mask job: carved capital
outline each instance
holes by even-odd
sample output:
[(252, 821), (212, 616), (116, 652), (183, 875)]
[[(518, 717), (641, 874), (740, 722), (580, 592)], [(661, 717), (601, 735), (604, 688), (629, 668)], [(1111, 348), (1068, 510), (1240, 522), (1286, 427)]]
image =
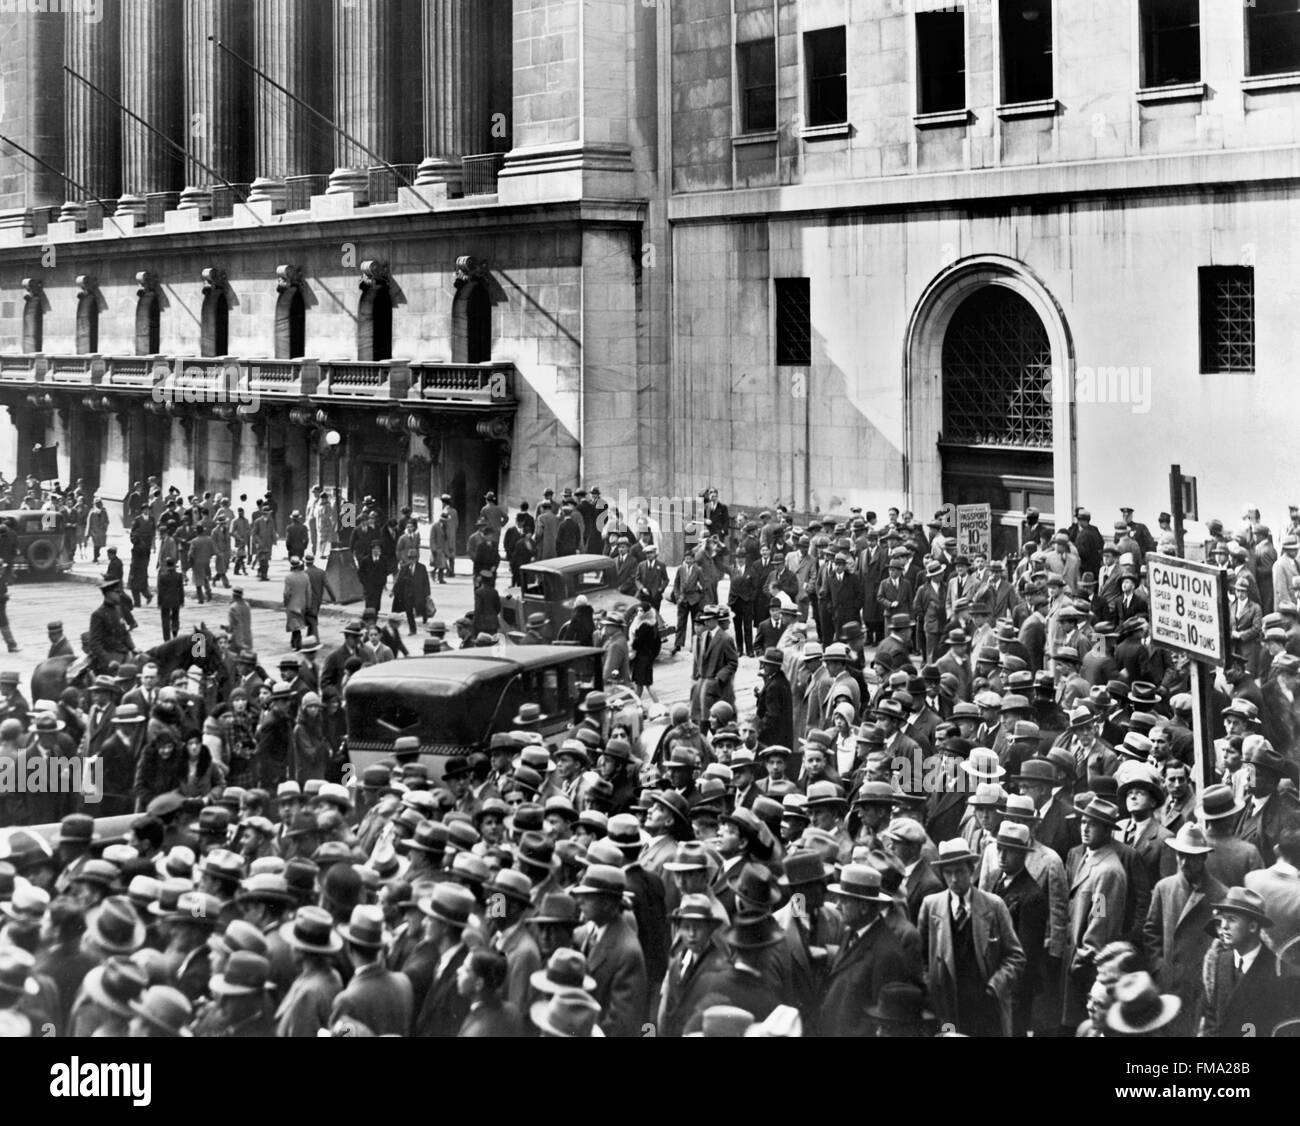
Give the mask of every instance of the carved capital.
[(21, 282), (25, 301), (40, 300), (43, 298), (43, 281), (37, 278), (24, 278)]
[(156, 294), (159, 289), (159, 277), (152, 271), (147, 270), (136, 273), (135, 278), (138, 287), (137, 296), (142, 298), (151, 293)]
[(489, 264), (486, 260), (467, 255), (457, 258), (454, 285), (457, 290), (472, 281), (483, 280), (487, 276)]
[(360, 267), (362, 276), (360, 284), (360, 288), (364, 291), (381, 288), (386, 288), (390, 285), (392, 280), (388, 262), (383, 260), (365, 260)]
[(202, 290), (204, 297), (214, 292), (221, 292), (229, 289), (227, 271), (219, 267), (210, 267), (200, 271), (204, 282)]
[(98, 291), (98, 286), (97, 279), (94, 275), (85, 274), (79, 275), (75, 278), (75, 283), (77, 287), (77, 298), (79, 299), (90, 296), (95, 296)]
[(300, 266), (287, 264), (276, 267), (277, 283), (277, 292), (283, 293), (287, 290), (302, 287), (304, 283), (304, 271)]

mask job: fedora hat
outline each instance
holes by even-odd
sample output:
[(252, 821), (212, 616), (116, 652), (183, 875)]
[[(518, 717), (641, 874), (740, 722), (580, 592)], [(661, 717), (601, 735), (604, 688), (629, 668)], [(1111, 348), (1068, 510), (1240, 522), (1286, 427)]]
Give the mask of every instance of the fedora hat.
[(811, 810), (817, 808), (847, 808), (847, 802), (840, 786), (834, 782), (824, 781), (817, 781), (808, 786), (806, 793), (806, 805)]
[(779, 668), (783, 667), (784, 661), (782, 650), (775, 647), (768, 647), (760, 660), (760, 664), (771, 666)]
[(501, 895), (518, 903), (526, 905), (531, 903), (532, 882), (526, 874), (516, 869), (501, 869), (483, 884), (486, 896)]
[(657, 790), (649, 792), (649, 801), (668, 809), (682, 825), (689, 826), (690, 822), (688, 802), (682, 795), (675, 790)]
[(139, 997), (128, 1002), (130, 1011), (165, 1037), (191, 1037), (192, 1033), (187, 1026), (192, 1018), (192, 1006), (184, 994), (177, 989), (163, 984), (149, 986)]
[(835, 870), (833, 865), (824, 863), (818, 854), (812, 851), (792, 853), (785, 858), (783, 875), (778, 878), (779, 887), (786, 890), (809, 884), (827, 881), (834, 876)]
[(997, 846), (1029, 852), (1033, 849), (1032, 834), (1027, 824), (1016, 820), (1004, 820), (999, 827), (995, 840)]
[(450, 835), (449, 828), (443, 823), (427, 819), (420, 822), (413, 837), (395, 842), (399, 851), (411, 851), (437, 855), (444, 855)]
[(90, 970), (81, 986), (92, 1001), (115, 1015), (128, 1019), (133, 1015), (128, 1003), (143, 992), (148, 983), (145, 971), (126, 957), (112, 957), (102, 965)]
[(940, 842), (938, 848), (938, 856), (931, 862), (933, 867), (941, 867), (954, 864), (965, 863), (976, 863), (978, 858), (970, 849), (966, 841), (962, 837)]
[(1002, 814), (1003, 818), (1022, 821), (1030, 824), (1038, 822), (1038, 814), (1033, 799), (1025, 795), (1013, 794), (1006, 797)]
[(1211, 906), (1214, 912), (1227, 912), (1242, 915), (1256, 920), (1264, 929), (1273, 926), (1273, 920), (1268, 916), (1263, 898), (1255, 891), (1243, 887), (1235, 886), (1227, 889), (1224, 898)]
[(1000, 764), (998, 755), (991, 750), (976, 748), (971, 753), (960, 765), (961, 769), (970, 776), (982, 781), (996, 781), (1007, 774), (1006, 769)]
[(1207, 855), (1214, 852), (1214, 848), (1209, 842), (1203, 830), (1193, 823), (1187, 822), (1182, 825), (1174, 837), (1166, 839), (1165, 844), (1176, 852), (1186, 855)]
[(892, 898), (883, 891), (880, 871), (872, 865), (850, 863), (841, 869), (839, 881), (829, 885), (827, 890), (831, 895), (884, 904), (892, 903)]
[(867, 1009), (867, 1015), (880, 1024), (919, 1026), (934, 1018), (934, 1014), (926, 1010), (924, 993), (921, 987), (907, 982), (896, 981), (882, 984), (875, 1004)]
[(532, 986), (543, 994), (552, 995), (565, 990), (577, 989), (592, 993), (597, 987), (596, 981), (588, 972), (586, 955), (575, 949), (562, 947), (553, 951), (545, 967), (532, 972), (529, 979)]
[(1285, 756), (1276, 750), (1268, 740), (1259, 735), (1251, 735), (1246, 737), (1243, 743), (1243, 761), (1260, 769), (1266, 770), (1280, 777), (1287, 772), (1288, 762)]
[(146, 934), (145, 926), (134, 906), (126, 896), (109, 896), (92, 911), (87, 918), (87, 934), (98, 948), (108, 954), (129, 955), (144, 945)]
[(895, 799), (895, 794), (891, 785), (885, 782), (870, 781), (862, 783), (859, 787), (854, 801), (854, 805), (870, 805), (893, 806)]
[(50, 903), (49, 893), (33, 884), (27, 883), (15, 886), (8, 901), (0, 903), (0, 913), (16, 923), (31, 925), (39, 924), (44, 917)]
[(448, 882), (441, 882), (434, 885), (429, 896), (418, 901), (418, 906), (422, 913), (454, 927), (465, 927), (476, 906), (475, 897), (469, 889), (459, 884)]
[(268, 952), (268, 944), (262, 933), (256, 926), (241, 919), (235, 919), (228, 923), (224, 931), (209, 935), (206, 941), (207, 948), (215, 952), (232, 953), (237, 950), (246, 950), (266, 956)]
[(523, 833), (519, 840), (516, 851), (516, 864), (546, 871), (552, 870), (554, 860), (554, 841), (540, 832), (530, 830)]
[(732, 924), (721, 933), (723, 943), (736, 950), (758, 950), (781, 944), (785, 941), (785, 933), (769, 912), (762, 911), (754, 914), (739, 913), (733, 919)]
[(349, 922), (337, 928), (343, 940), (359, 948), (371, 950), (382, 949), (384, 942), (384, 923), (382, 909), (374, 905), (360, 904), (353, 908)]
[(213, 975), (209, 981), (209, 991), (219, 996), (243, 996), (264, 994), (269, 987), (270, 964), (266, 957), (250, 951), (240, 951), (232, 953), (222, 973)]
[(1114, 828), (1119, 824), (1119, 811), (1116, 805), (1109, 801), (1094, 797), (1079, 811), (1082, 818), (1096, 821)]
[(1160, 774), (1155, 768), (1144, 762), (1125, 762), (1120, 764), (1116, 777), (1118, 782), (1117, 797), (1122, 801), (1130, 789), (1139, 788), (1146, 789), (1157, 806), (1165, 800), (1165, 788)]
[(343, 945), (342, 937), (334, 928), (333, 920), (328, 911), (321, 907), (305, 906), (299, 908), (293, 919), (283, 924), (279, 929), (280, 936), (290, 947), (307, 953), (332, 954), (341, 950)]
[[(737, 899), (738, 918), (752, 917), (769, 913), (780, 904), (782, 896), (770, 869), (760, 863), (745, 863), (726, 883)], [(742, 909), (752, 907), (752, 911)]]
[(1238, 816), (1244, 808), (1244, 803), (1238, 799), (1230, 786), (1221, 784), (1208, 787), (1203, 793), (1201, 799), (1202, 818), (1207, 821), (1224, 819)]
[(614, 895), (620, 897), (627, 891), (627, 879), (623, 869), (610, 865), (592, 864), (587, 867), (581, 883), (570, 889), (572, 896), (586, 895)]
[(977, 784), (976, 791), (967, 800), (967, 806), (995, 808), (1002, 804), (1007, 795), (999, 783), (991, 782), (981, 782)]
[(529, 1014), (533, 1023), (544, 1035), (565, 1038), (603, 1037), (604, 1033), (595, 1023), (601, 1012), (601, 1006), (590, 994), (581, 990), (568, 989), (559, 991), (546, 999), (537, 1001), (530, 1007)]
[(676, 921), (687, 919), (692, 919), (704, 921), (720, 922), (713, 909), (713, 901), (708, 895), (700, 894), (685, 894), (681, 898), (676, 908), (669, 913), (669, 918)]
[(40, 995), (41, 985), (33, 974), (35, 966), (34, 956), (19, 946), (7, 946), (0, 949), (0, 997), (20, 998), (25, 995), (34, 997)]
[(545, 895), (535, 913), (527, 917), (526, 922), (539, 925), (548, 924), (577, 926), (581, 920), (580, 913), (576, 902), (568, 893), (552, 892)]
[(1106, 1013), (1106, 1026), (1117, 1032), (1135, 1035), (1154, 1031), (1167, 1025), (1176, 1017), (1182, 1006), (1182, 999), (1172, 994), (1161, 994), (1154, 980), (1148, 972), (1124, 974), (1113, 987), (1114, 1001)]
[(674, 872), (701, 870), (707, 870), (709, 866), (709, 855), (705, 845), (700, 840), (678, 842), (673, 860), (663, 864), (664, 870)]

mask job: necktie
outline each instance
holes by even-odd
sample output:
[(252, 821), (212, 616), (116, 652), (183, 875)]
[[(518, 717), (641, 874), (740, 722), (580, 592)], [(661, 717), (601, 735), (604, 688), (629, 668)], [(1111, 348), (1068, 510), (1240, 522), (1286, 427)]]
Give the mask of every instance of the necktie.
[(954, 906), (954, 925), (957, 929), (961, 929), (965, 925), (967, 913), (963, 900), (957, 900)]
[(684, 979), (688, 975), (693, 964), (694, 956), (690, 950), (687, 950), (682, 957), (681, 968), (681, 975)]

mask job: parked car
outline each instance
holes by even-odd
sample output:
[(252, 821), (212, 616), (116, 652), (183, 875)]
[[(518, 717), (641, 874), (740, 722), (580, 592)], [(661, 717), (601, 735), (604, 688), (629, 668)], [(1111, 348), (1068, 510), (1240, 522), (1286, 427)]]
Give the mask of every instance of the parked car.
[(539, 703), (543, 712), (540, 730), (544, 738), (554, 737), (577, 722), (577, 706), (589, 691), (602, 688), (601, 649), (563, 645), (510, 646), (502, 645), (409, 658), (365, 668), (354, 674), (343, 692), (347, 724), (346, 751), (353, 770), (358, 775), (368, 766), (392, 755), (396, 738), (413, 735), (421, 739), (420, 759), (438, 779), (446, 758), (486, 749), (493, 733), (510, 729), (521, 703)]
[(51, 579), (72, 568), (72, 560), (66, 549), (67, 517), (62, 512), (21, 509), (0, 511), (0, 521), (14, 538), (13, 568), (16, 573), (24, 571), (39, 579)]
[[(616, 562), (611, 556), (580, 554), (528, 563), (521, 570), (522, 586), (510, 589), (502, 600), (501, 618), (509, 630), (523, 631), (530, 615), (539, 611), (547, 616), (552, 637), (572, 616), (574, 602), (579, 595), (585, 596), (598, 620), (603, 613), (616, 612), (629, 620), (638, 602), (634, 596), (619, 591), (615, 585)], [(661, 614), (660, 636), (665, 638), (676, 630), (665, 623)]]

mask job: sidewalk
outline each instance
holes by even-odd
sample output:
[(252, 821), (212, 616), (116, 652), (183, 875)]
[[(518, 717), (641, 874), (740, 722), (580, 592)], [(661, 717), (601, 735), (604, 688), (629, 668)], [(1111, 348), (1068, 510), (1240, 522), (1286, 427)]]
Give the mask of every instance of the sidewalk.
[[(245, 593), (245, 600), (252, 608), (281, 611), (283, 582), (290, 568), (281, 543), (274, 552), (268, 571), (268, 580), (264, 582), (257, 577), (255, 566), (251, 575), (228, 575), (232, 586), (241, 586)], [(431, 593), (437, 608), (437, 616), (449, 626), (473, 608), (473, 595), (468, 558), (460, 557), (457, 561), (457, 575), (445, 584), (431, 583)], [(102, 553), (98, 564), (79, 557), (66, 574), (68, 581), (99, 585), (108, 561), (106, 553)], [(344, 606), (327, 602), (321, 608), (321, 617), (343, 621), (360, 617), (364, 604), (360, 600)], [(124, 574), (129, 573), (130, 561), (129, 537), (123, 532), (108, 535), (107, 545), (116, 547), (124, 568)], [(213, 605), (227, 605), (230, 600), (230, 591), (218, 584), (213, 585)], [(150, 576), (151, 590), (156, 587), (157, 553), (150, 558)], [(193, 604), (194, 588), (188, 574), (186, 580), (186, 605)], [(381, 605), (391, 605), (391, 580)]]

